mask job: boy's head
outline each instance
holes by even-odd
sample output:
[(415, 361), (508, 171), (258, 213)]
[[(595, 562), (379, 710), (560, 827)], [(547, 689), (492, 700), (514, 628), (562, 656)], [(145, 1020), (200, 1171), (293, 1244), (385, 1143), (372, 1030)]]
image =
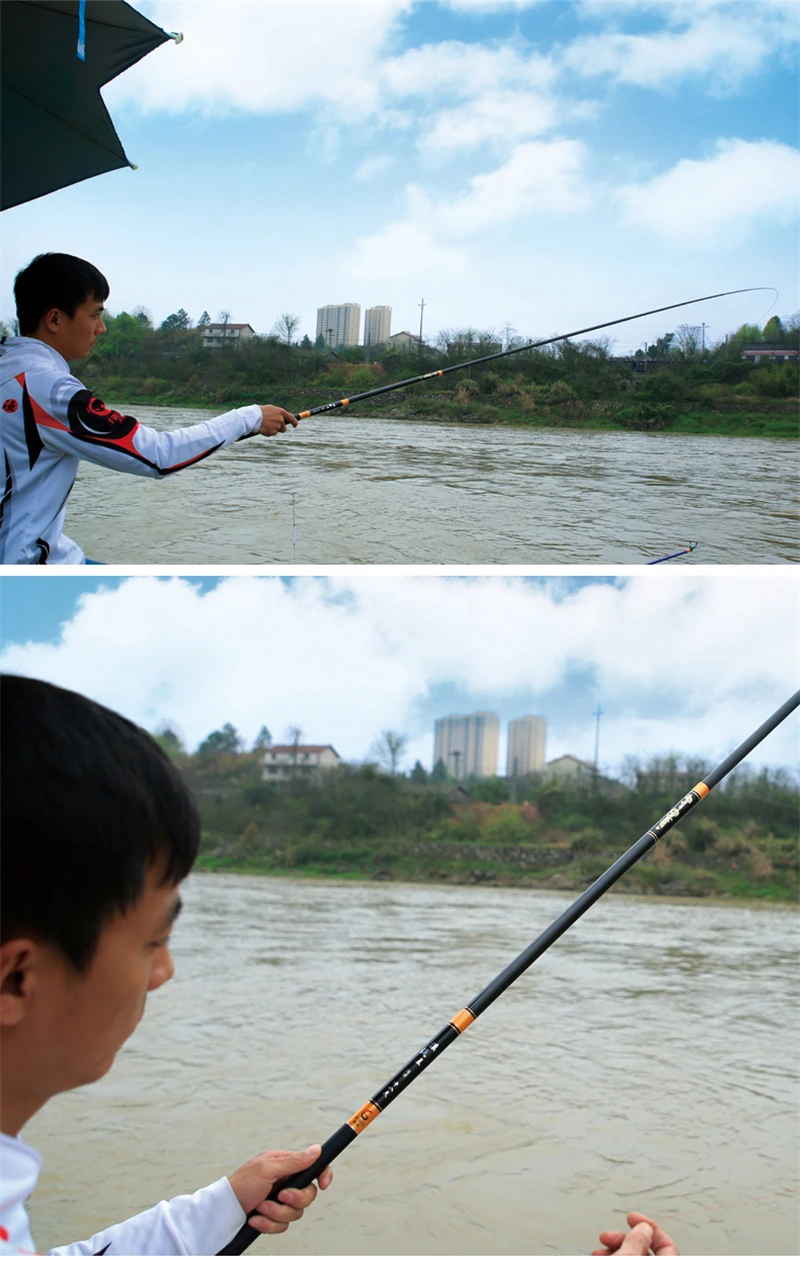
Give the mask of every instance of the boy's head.
[(46, 253), (38, 256), (16, 276), (14, 289), (20, 332), (23, 336), (36, 337), (56, 348), (67, 361), (87, 356), (98, 336), (106, 330), (101, 316), (110, 290), (107, 280), (94, 265), (77, 257), (61, 253)]
[(141, 1017), (147, 992), (167, 981), (173, 972), (166, 942), (179, 905), (177, 886), (193, 866), (199, 840), (199, 823), (193, 799), (181, 776), (151, 736), (127, 720), (81, 695), (32, 679), (0, 676), (0, 778), (2, 782), (0, 872), (0, 1024), (4, 1038), (2, 1131), (15, 1130), (53, 1093), (102, 1076)]

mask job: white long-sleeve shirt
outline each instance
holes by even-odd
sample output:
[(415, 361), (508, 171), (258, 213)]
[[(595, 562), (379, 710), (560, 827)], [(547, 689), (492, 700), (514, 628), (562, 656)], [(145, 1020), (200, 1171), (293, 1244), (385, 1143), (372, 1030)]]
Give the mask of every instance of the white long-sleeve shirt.
[(83, 564), (84, 552), (63, 531), (67, 500), (81, 459), (131, 474), (160, 478), (186, 468), (237, 440), (259, 433), (262, 418), (260, 405), (242, 407), (197, 425), (162, 433), (103, 405), (70, 371), (66, 360), (49, 345), (31, 337), (14, 337), (0, 341), (0, 564)]
[[(47, 1253), (53, 1255), (214, 1255), (232, 1240), (245, 1221), (245, 1214), (227, 1178), (222, 1178), (193, 1194), (178, 1196), (97, 1233), (83, 1241), (54, 1248)], [(39, 1153), (18, 1138), (0, 1133), (0, 1254), (35, 1254), (25, 1202), (30, 1198), (38, 1181), (42, 1161)]]

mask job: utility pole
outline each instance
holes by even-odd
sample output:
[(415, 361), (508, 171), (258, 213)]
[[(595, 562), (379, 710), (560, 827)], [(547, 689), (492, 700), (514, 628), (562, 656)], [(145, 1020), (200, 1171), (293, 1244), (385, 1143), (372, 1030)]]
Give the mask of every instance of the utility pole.
[(419, 337), (419, 354), (420, 362), (422, 361), (423, 333), (423, 322), (425, 302), (424, 297), (419, 305), (421, 311)]
[(706, 323), (702, 321), (701, 350), (704, 355), (705, 349), (705, 335)]
[(596, 719), (595, 748), (594, 753), (593, 784), (593, 791), (597, 789), (598, 778), (599, 750), (600, 723), (602, 712), (602, 708), (599, 703), (597, 709), (594, 715)]

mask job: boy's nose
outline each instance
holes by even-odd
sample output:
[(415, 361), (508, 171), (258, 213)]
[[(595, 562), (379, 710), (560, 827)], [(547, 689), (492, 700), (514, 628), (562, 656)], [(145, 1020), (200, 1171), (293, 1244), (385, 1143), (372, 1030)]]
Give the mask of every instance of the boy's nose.
[(154, 963), (148, 990), (152, 991), (158, 989), (171, 979), (174, 974), (174, 963), (169, 949), (165, 947), (160, 950)]

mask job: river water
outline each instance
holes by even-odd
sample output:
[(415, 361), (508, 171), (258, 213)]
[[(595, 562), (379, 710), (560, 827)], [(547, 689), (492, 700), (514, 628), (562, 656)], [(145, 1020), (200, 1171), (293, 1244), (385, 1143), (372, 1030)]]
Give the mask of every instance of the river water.
[[(260, 1237), (249, 1253), (313, 1255), (586, 1254), (602, 1228), (624, 1227), (624, 1212), (637, 1208), (663, 1222), (685, 1254), (797, 1254), (797, 916), (790, 908), (729, 905), (606, 896), (337, 1159), (335, 1183), (298, 1226), (279, 1239)], [(26, 1128), (25, 1136), (46, 1157), (42, 1180), (31, 1204), (32, 1229), (40, 1249), (88, 1235), (169, 1195), (202, 1186), (263, 1148), (295, 1148), (329, 1136), (568, 904), (567, 895), (529, 891), (197, 875), (184, 885), (186, 907), (172, 940), (178, 975), (150, 999), (145, 1019), (104, 1081), (57, 1098)]]
[[(797, 559), (797, 447), (793, 441), (633, 432), (599, 432), (369, 419), (334, 414), (307, 420), (288, 435), (239, 443), (168, 480), (136, 479), (83, 463), (70, 499), (66, 528), (91, 558), (114, 564), (569, 564), (636, 564), (699, 542), (696, 552), (673, 562), (679, 567), (687, 563), (779, 563)], [(205, 409), (118, 406), (159, 429), (185, 426), (214, 415)]]

